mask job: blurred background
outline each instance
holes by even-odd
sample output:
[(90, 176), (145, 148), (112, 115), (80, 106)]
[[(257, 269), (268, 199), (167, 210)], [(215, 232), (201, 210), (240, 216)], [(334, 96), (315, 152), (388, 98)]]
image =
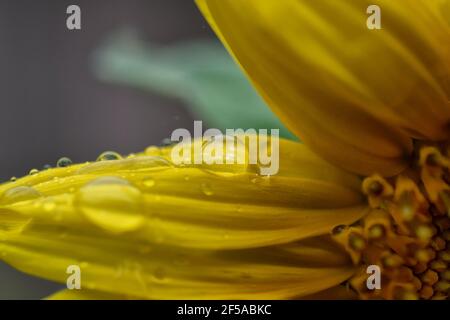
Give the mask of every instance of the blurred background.
[[(52, 0), (0, 0), (0, 181), (5, 182), (13, 176), (19, 177), (25, 175), (33, 168), (41, 169), (46, 164), (54, 165), (59, 157), (66, 156), (77, 162), (95, 160), (102, 151), (111, 150), (124, 154), (140, 151), (151, 145), (158, 145), (177, 128), (192, 128), (194, 119), (204, 121), (204, 128), (280, 128), (282, 136), (293, 138), (258, 96), (212, 33), (192, 0), (80, 0), (74, 1)], [(25, 275), (0, 262), (0, 299), (40, 299), (59, 289), (62, 285)], [(75, 4), (81, 8), (81, 30), (68, 30), (66, 26), (67, 6)]]
[[(214, 38), (212, 33), (191, 0), (115, 0), (77, 1), (44, 0), (0, 0), (0, 177), (3, 182), (13, 176), (22, 176), (32, 168), (55, 163), (60, 156), (68, 156), (74, 161), (84, 161), (94, 159), (104, 150), (113, 150), (123, 153), (139, 151), (152, 144), (158, 144), (176, 128), (183, 127), (192, 128), (193, 117), (180, 100), (129, 87), (100, 82), (92, 70), (92, 54), (107, 37), (124, 28), (138, 29), (142, 39), (165, 45), (189, 39)], [(0, 263), (0, 299), (37, 299), (55, 291), (60, 285), (27, 276), (5, 265)], [(69, 31), (66, 26), (66, 7), (75, 3), (81, 7), (82, 30)]]

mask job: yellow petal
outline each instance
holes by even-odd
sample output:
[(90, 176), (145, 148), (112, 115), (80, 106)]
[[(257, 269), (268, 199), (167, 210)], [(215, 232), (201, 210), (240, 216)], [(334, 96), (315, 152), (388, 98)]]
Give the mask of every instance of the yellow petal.
[(387, 0), (377, 2), (382, 11), (382, 30), (369, 30), (366, 25), (366, 9), (372, 3), (364, 0), (329, 1), (223, 0), (197, 0), (205, 16), (253, 82), (255, 86), (289, 127), (314, 150), (327, 159), (351, 171), (363, 174), (378, 172), (388, 176), (397, 173), (406, 165), (406, 159), (411, 150), (410, 137), (441, 139), (448, 135), (448, 123), (450, 116), (449, 97), (450, 93), (449, 76), (450, 28), (447, 19), (450, 7), (446, 1), (419, 1), (406, 5), (400, 2)]
[(102, 292), (91, 290), (79, 289), (81, 290), (71, 289), (73, 290), (65, 289), (57, 292), (45, 298), (45, 300), (123, 300), (130, 299), (130, 297)]
[[(153, 243), (160, 242), (186, 247), (216, 249), (247, 248), (282, 243), (327, 233), (336, 225), (352, 223), (365, 213), (365, 204), (360, 192), (360, 179), (334, 167), (317, 157), (302, 144), (283, 140), (280, 147), (280, 170), (277, 175), (269, 177), (260, 176), (252, 171), (220, 172), (218, 164), (213, 171), (210, 166), (204, 165), (176, 167), (162, 157), (141, 156), (130, 159), (99, 162), (60, 169), (49, 170), (1, 186), (3, 209), (15, 212), (26, 220), (31, 218), (46, 224), (70, 225), (74, 228), (96, 230), (100, 229), (127, 237)], [(235, 167), (227, 164), (227, 171)]]
[(158, 150), (159, 157), (144, 154), (128, 159), (105, 161), (48, 170), (0, 186), (0, 258), (22, 271), (63, 283), (67, 277), (66, 268), (70, 265), (79, 265), (82, 271), (82, 288), (142, 298), (282, 298), (313, 293), (334, 286), (349, 277), (353, 271), (347, 255), (335, 247), (326, 235), (337, 225), (351, 223), (364, 215), (366, 209), (361, 196), (359, 178), (334, 167), (317, 157), (303, 145), (283, 140), (280, 144), (280, 171), (276, 176), (264, 177), (255, 172), (251, 166), (225, 165), (223, 171), (219, 165), (175, 166), (163, 156), (167, 149)]
[(106, 236), (102, 234), (84, 234), (67, 232), (62, 236), (49, 229), (35, 226), (20, 234), (8, 237), (8, 241), (1, 243), (0, 248), (4, 261), (21, 271), (52, 280), (65, 283), (67, 279), (66, 268), (71, 265), (79, 265), (81, 272), (80, 282), (82, 289), (95, 290), (113, 294), (152, 299), (249, 299), (286, 298), (314, 293), (336, 285), (350, 277), (354, 271), (345, 254), (327, 238), (312, 239), (308, 241), (255, 249), (218, 251), (202, 250), (183, 250), (177, 247), (160, 245), (149, 247), (138, 242), (124, 241), (118, 237)]

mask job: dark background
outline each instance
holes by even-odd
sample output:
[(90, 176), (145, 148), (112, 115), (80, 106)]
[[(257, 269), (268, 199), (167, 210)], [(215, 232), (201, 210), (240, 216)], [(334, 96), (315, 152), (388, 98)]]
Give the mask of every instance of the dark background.
[[(114, 150), (120, 153), (136, 152), (169, 136), (174, 129), (182, 127), (191, 128), (193, 119), (181, 102), (134, 89), (102, 83), (95, 78), (91, 70), (92, 52), (112, 33), (126, 26), (136, 28), (149, 41), (165, 44), (188, 39), (212, 37), (213, 35), (192, 0), (96, 0), (74, 1), (52, 0), (0, 0), (0, 178), (2, 182), (13, 176), (23, 176), (32, 168), (41, 168), (45, 163), (53, 164), (62, 156), (67, 156), (76, 162), (91, 160), (105, 150)], [(44, 297), (62, 286), (27, 276), (5, 265), (0, 262), (0, 299), (35, 299)], [(66, 28), (66, 7), (71, 4), (80, 5), (82, 29), (71, 31)]]

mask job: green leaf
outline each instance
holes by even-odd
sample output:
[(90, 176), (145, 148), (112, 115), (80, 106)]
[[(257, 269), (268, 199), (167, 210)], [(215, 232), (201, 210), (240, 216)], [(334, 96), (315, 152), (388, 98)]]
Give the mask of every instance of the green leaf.
[(144, 89), (172, 97), (176, 97), (185, 102), (190, 109), (210, 126), (223, 130), (230, 128), (280, 129), (280, 136), (292, 139), (298, 139), (287, 130), (259, 96), (220, 43), (214, 40), (194, 41), (163, 47), (143, 42), (131, 32), (127, 31), (114, 36), (104, 45), (97, 50), (94, 62), (94, 69), (98, 77), (103, 80)]

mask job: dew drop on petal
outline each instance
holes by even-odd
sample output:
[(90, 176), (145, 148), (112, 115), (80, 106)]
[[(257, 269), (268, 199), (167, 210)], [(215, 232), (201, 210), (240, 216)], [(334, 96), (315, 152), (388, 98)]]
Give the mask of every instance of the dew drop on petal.
[(154, 270), (153, 275), (154, 279), (158, 281), (162, 281), (165, 280), (166, 276), (166, 272), (165, 271), (162, 267), (159, 267)]
[(38, 173), (39, 171), (40, 170), (34, 168), (29, 171), (29, 175), (33, 175)]
[(13, 182), (17, 180), (18, 179), (14, 176), (10, 178), (10, 181)]
[(60, 158), (57, 162), (56, 166), (59, 167), (67, 167), (71, 165), (72, 165), (72, 160), (67, 157), (64, 157)]
[(119, 153), (112, 151), (106, 151), (99, 155), (99, 156), (96, 161), (105, 161), (114, 160), (118, 160), (122, 159), (122, 157)]
[(26, 186), (19, 186), (7, 190), (3, 195), (1, 200), (3, 205), (4, 204), (8, 204), (16, 202), (25, 201), (35, 199), (41, 197), (41, 194), (36, 190), (32, 187)]
[(174, 144), (174, 142), (169, 138), (165, 138), (161, 141), (160, 145), (163, 147), (166, 146), (170, 146)]
[(142, 205), (142, 195), (139, 189), (133, 186), (126, 180), (116, 177), (101, 177), (89, 183), (78, 190), (75, 195), (75, 204), (78, 209), (90, 222), (107, 231), (114, 233), (120, 233), (134, 231), (141, 227), (145, 222)]
[(204, 195), (205, 194), (207, 196), (212, 196), (214, 193), (209, 183), (202, 183), (201, 185), (201, 189)]

